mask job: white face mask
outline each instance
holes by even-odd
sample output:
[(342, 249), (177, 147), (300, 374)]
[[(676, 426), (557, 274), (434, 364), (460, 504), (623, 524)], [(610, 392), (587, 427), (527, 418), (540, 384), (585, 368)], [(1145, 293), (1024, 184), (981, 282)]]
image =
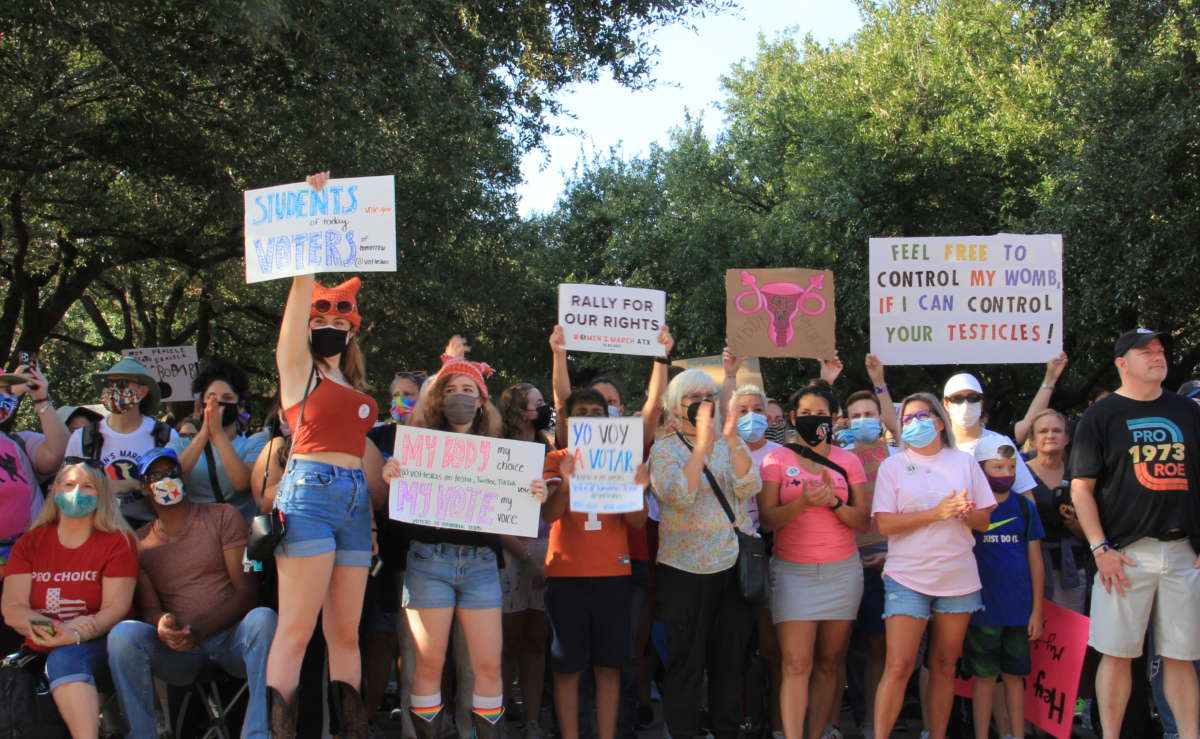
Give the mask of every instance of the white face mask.
[(964, 402), (957, 404), (949, 404), (948, 413), (955, 426), (964, 427), (970, 427), (976, 424), (982, 416), (982, 402)]
[(181, 479), (172, 477), (166, 477), (151, 484), (151, 490), (154, 501), (161, 505), (166, 506), (174, 505), (182, 501), (184, 497), (183, 485)]

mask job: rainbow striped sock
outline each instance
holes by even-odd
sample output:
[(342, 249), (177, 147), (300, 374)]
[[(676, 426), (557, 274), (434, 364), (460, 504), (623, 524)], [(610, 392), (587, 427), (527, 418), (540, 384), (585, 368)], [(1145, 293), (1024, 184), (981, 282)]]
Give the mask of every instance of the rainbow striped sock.
[(500, 706), (493, 708), (488, 708), (474, 707), (472, 711), (492, 724), (496, 724), (504, 713), (504, 707)]
[(443, 706), (440, 702), (436, 705), (419, 707), (413, 706), (411, 709), (412, 713), (426, 722), (432, 722), (442, 710)]

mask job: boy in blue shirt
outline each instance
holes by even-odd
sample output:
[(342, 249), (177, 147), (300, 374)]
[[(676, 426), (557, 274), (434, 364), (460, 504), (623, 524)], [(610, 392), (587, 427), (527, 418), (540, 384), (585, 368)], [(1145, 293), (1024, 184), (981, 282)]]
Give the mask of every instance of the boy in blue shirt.
[(1003, 435), (983, 436), (975, 450), (975, 456), (987, 478), (998, 502), (986, 532), (973, 531), (976, 541), (974, 551), (982, 585), (983, 610), (973, 614), (964, 643), (964, 661), (967, 673), (975, 677), (973, 712), (976, 739), (987, 739), (994, 700), (996, 677), (1001, 676), (1011, 732), (1007, 737), (1024, 738), (1024, 677), (1030, 673), (1029, 642), (1040, 638), (1042, 632), (1044, 569), (1039, 540), (1044, 537), (1044, 530), (1033, 502), (1022, 495), (1010, 493), (1015, 479), (1017, 463), (1015, 443)]

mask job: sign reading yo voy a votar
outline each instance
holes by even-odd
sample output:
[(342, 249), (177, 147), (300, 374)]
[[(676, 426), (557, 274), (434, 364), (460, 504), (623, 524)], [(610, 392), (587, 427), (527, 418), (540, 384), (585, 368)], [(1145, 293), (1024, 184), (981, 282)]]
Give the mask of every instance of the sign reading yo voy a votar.
[(1062, 236), (1001, 234), (986, 236), (870, 238), (870, 291), (871, 351), (886, 364), (968, 364), (1044, 363), (1061, 352), (1063, 328)]
[(585, 284), (559, 284), (559, 321), (564, 331), (566, 350), (634, 355), (663, 356), (664, 348), (657, 336), (665, 323), (665, 292), (657, 290)]
[(304, 182), (246, 191), (244, 220), (246, 277), (248, 283), (298, 275), (331, 272), (396, 271), (396, 260), (394, 176), (332, 179), (319, 191)]
[(545, 447), (541, 444), (397, 425), (393, 456), (400, 462), (400, 475), (390, 485), (389, 516), (395, 520), (429, 526), (530, 537), (537, 537), (540, 503), (530, 492), (531, 481), (542, 478)]

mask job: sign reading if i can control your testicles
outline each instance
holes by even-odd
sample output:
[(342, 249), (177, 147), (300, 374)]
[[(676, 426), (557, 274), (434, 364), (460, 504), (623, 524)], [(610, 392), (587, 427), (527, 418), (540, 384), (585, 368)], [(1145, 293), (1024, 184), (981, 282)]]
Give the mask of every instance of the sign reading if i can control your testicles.
[(870, 291), (871, 351), (886, 364), (970, 364), (1043, 363), (1062, 352), (1063, 306), (1062, 236), (999, 234), (990, 236), (896, 237), (870, 239)]

